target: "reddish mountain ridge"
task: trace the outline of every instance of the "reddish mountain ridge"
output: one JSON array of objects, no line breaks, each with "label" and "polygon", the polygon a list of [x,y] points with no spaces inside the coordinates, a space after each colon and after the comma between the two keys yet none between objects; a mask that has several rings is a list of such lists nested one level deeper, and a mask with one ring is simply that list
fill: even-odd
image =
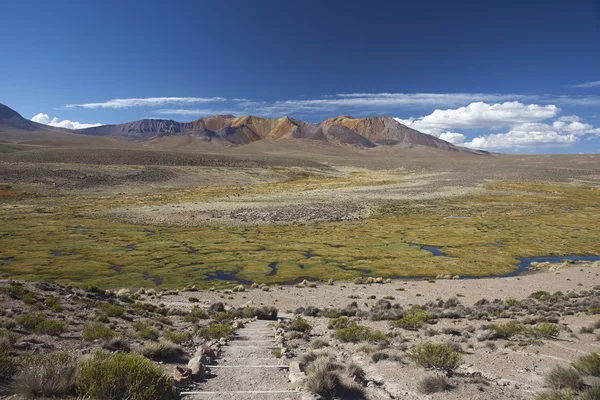
[{"label": "reddish mountain ridge", "polygon": [[301,121],[287,117],[277,118],[264,118],[253,116],[216,115],[185,123],[170,120],[156,119],[147,119],[121,124],[101,126],[77,130],[71,130],[56,128],[26,120],[13,110],[0,104],[0,130],[57,131],[75,133],[83,135],[109,137],[133,141],[143,141],[158,137],[186,135],[198,139],[226,144],[243,145],[262,140],[276,141],[281,140],[302,140],[362,148],[371,148],[381,146],[401,146],[405,147],[422,146],[445,150],[481,154],[488,153],[460,147],[430,135],[424,134],[399,123],[391,117],[376,117],[356,118],[348,116],[340,116],[327,119],[318,124]]}]

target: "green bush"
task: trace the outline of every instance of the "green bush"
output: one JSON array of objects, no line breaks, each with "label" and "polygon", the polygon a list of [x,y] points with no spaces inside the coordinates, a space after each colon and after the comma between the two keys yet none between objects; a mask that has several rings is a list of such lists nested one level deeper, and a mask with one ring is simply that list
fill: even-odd
[{"label": "green bush", "polygon": [[288,324],[287,329],[291,331],[302,332],[309,332],[312,330],[312,326],[302,318],[298,317],[291,321],[289,325]]},{"label": "green bush", "polygon": [[591,376],[600,377],[600,355],[594,352],[586,356],[580,357],[573,365],[579,372],[585,375]]},{"label": "green bush", "polygon": [[425,368],[433,368],[448,372],[451,372],[461,364],[462,360],[462,355],[449,346],[444,344],[425,343],[414,347],[409,351],[408,356],[419,365]]},{"label": "green bush", "polygon": [[23,314],[19,316],[16,320],[17,324],[23,328],[28,330],[32,330],[39,324],[45,321],[46,317],[41,313],[26,313],[28,314]]},{"label": "green bush", "polygon": [[330,319],[329,323],[328,324],[328,329],[338,329],[345,328],[349,325],[351,321],[350,320],[347,316],[341,316],[339,317]]},{"label": "green bush", "polygon": [[184,321],[191,323],[196,323],[200,321],[198,320],[205,319],[209,319],[210,317],[207,311],[203,309],[196,307],[195,307],[184,317]]},{"label": "green bush", "polygon": [[551,323],[542,323],[537,325],[530,330],[531,335],[538,338],[549,339],[557,337],[559,334],[559,329],[558,325]]},{"label": "green bush", "polygon": [[163,339],[164,339],[173,343],[177,344],[181,344],[189,340],[190,340],[191,336],[190,333],[186,332],[167,332],[163,334]]},{"label": "green bush", "polygon": [[56,312],[60,312],[63,311],[63,307],[58,299],[52,296],[48,296],[44,301],[44,305],[50,309]]},{"label": "green bush", "polygon": [[199,299],[196,297],[195,297],[192,296],[188,298],[189,303],[190,302],[197,303],[199,302]]},{"label": "green bush", "polygon": [[218,322],[223,323],[221,322],[229,321],[233,319],[233,315],[227,312],[220,312],[214,316],[213,319]]},{"label": "green bush", "polygon": [[36,297],[32,294],[30,293],[28,293],[24,295],[21,300],[26,304],[31,305],[38,304],[39,302]]},{"label": "green bush", "polygon": [[60,321],[54,320],[45,320],[38,323],[33,330],[34,333],[39,334],[43,334],[53,336],[60,336],[66,329],[65,323]]},{"label": "green bush", "polygon": [[133,400],[168,400],[177,398],[170,378],[164,375],[160,367],[156,366],[150,361],[141,356],[122,353],[108,354],[98,350],[89,360],[83,362],[76,376],[76,388],[79,395],[95,400],[120,400],[124,399]]},{"label": "green bush", "polygon": [[27,292],[23,287],[22,285],[16,284],[12,284],[7,288],[5,289],[7,294],[12,298],[15,299],[19,299],[23,298],[26,294]]},{"label": "green bush", "polygon": [[416,330],[421,327],[422,327],[425,322],[429,319],[429,315],[427,312],[420,310],[415,310],[405,315],[400,319],[393,322],[394,325],[409,330]]},{"label": "green bush", "polygon": [[19,366],[18,359],[12,356],[6,347],[0,345],[0,382],[5,382],[9,380],[17,371]]},{"label": "green bush", "polygon": [[367,327],[359,325],[352,321],[347,327],[336,330],[334,334],[335,337],[342,342],[347,343],[347,342],[356,343],[360,342],[365,341],[373,343],[382,342],[386,342],[388,338],[384,333],[377,331],[373,331]]},{"label": "green bush", "polygon": [[102,340],[108,340],[114,337],[116,334],[114,331],[102,323],[98,322],[90,322],[85,324],[82,332],[83,340],[87,341]]},{"label": "green bush", "polygon": [[116,305],[108,303],[101,303],[98,307],[98,309],[109,317],[119,318],[123,316],[125,309],[123,306]]},{"label": "green bush", "polygon": [[233,330],[231,324],[212,324],[208,326],[198,330],[198,336],[207,339],[215,339],[226,338],[232,335]]},{"label": "green bush", "polygon": [[159,337],[159,333],[154,328],[150,327],[147,321],[137,321],[132,324],[132,326],[137,332],[137,338],[144,340],[157,340]]},{"label": "green bush", "polygon": [[513,321],[504,324],[491,324],[489,328],[493,333],[493,338],[498,339],[508,339],[516,335],[524,333],[528,329],[524,325],[519,322]]},{"label": "green bush", "polygon": [[74,391],[74,377],[77,365],[77,361],[75,357],[67,353],[49,353],[30,356],[26,356],[23,360],[19,371],[14,380],[14,386],[17,392],[26,398],[51,397],[72,394]]}]

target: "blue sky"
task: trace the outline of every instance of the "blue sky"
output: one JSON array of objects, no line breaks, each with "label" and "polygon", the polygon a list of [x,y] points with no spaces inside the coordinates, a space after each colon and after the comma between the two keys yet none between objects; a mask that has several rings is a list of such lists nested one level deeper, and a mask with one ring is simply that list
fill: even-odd
[{"label": "blue sky", "polygon": [[597,0],[476,2],[444,1],[396,2],[386,1],[229,1],[52,1],[4,0],[0,31],[0,102],[37,121],[67,127],[123,122],[145,118],[166,118],[185,121],[216,113],[278,117],[285,115],[314,122],[336,115],[390,115],[415,128],[460,144],[497,151],[551,153],[600,152],[600,4]]}]

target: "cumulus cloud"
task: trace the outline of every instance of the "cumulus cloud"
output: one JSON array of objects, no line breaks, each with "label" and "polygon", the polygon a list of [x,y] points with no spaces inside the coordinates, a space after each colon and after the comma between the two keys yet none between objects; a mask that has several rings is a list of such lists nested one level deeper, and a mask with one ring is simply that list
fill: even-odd
[{"label": "cumulus cloud", "polygon": [[66,120],[60,120],[56,117],[50,118],[48,114],[40,113],[31,118],[32,121],[43,124],[51,126],[69,129],[83,129],[92,127],[101,126],[102,124],[98,123],[90,124],[82,123],[74,121]]},{"label": "cumulus cloud", "polygon": [[530,147],[548,147],[572,145],[578,141],[578,137],[574,134],[559,132],[550,125],[539,123],[525,123],[514,126],[506,133],[491,134],[477,137],[468,142],[462,144],[463,146],[478,149],[488,150]]},{"label": "cumulus cloud", "polygon": [[76,104],[69,104],[64,107],[69,108],[81,108],[92,109],[105,108],[116,109],[138,107],[152,107],[161,106],[169,104],[195,104],[227,101],[227,98],[217,97],[212,97],[208,98],[200,97],[150,97],[148,98],[136,98],[112,99],[105,102]]},{"label": "cumulus cloud", "polygon": [[[562,110],[555,105],[524,104],[514,101],[494,104],[479,102],[472,103],[467,106],[454,109],[436,110],[430,114],[422,117],[404,119],[396,118],[397,121],[422,132],[430,134],[452,143],[474,148],[487,150],[532,147],[563,146],[572,144],[578,141],[580,136],[592,134],[600,136],[600,128],[595,128],[590,124],[582,122],[580,117],[573,115],[562,116],[557,118],[557,114]],[[451,131],[455,129],[487,129],[492,133],[477,136],[468,142],[465,134]],[[506,128],[505,133],[497,133],[502,128]],[[556,119],[552,122],[545,123],[549,119]]]},{"label": "cumulus cloud", "polygon": [[464,134],[453,132],[448,131],[443,133],[438,137],[443,140],[444,140],[453,144],[460,144],[464,142],[466,138]]},{"label": "cumulus cloud", "polygon": [[574,86],[574,87],[579,88],[587,88],[600,87],[600,81],[589,81],[591,82],[586,82],[581,84],[575,85]]},{"label": "cumulus cloud", "polygon": [[475,102],[463,107],[443,110],[437,109],[432,113],[426,116],[418,118],[402,119],[397,118],[397,121],[419,131],[439,136],[444,129],[498,128],[523,123],[541,121],[556,116],[561,110],[554,104],[543,106],[535,104],[526,105],[516,101],[502,103],[492,104],[481,102]]}]

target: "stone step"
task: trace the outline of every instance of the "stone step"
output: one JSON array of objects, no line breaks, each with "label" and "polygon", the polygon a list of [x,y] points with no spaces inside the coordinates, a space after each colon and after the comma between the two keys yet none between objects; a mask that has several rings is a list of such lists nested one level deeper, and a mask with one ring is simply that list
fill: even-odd
[{"label": "stone step", "polygon": [[216,400],[300,400],[302,395],[298,392],[290,391],[242,391],[220,392],[210,392],[183,392],[188,394],[182,394],[182,398],[189,400],[203,400],[207,399]]},{"label": "stone step", "polygon": [[217,368],[215,369],[222,368],[268,368],[285,369],[289,369],[288,365],[282,364],[278,365],[211,365],[207,366],[207,368],[212,369]]}]

